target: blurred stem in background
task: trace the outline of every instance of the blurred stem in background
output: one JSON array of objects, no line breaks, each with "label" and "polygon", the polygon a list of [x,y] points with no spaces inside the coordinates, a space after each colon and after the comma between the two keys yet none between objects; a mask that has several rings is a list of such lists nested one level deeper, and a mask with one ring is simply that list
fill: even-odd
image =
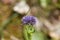
[{"label": "blurred stem in background", "polygon": [[48,7],[47,6],[47,0],[40,0],[41,6],[44,8]]},{"label": "blurred stem in background", "polygon": [[6,20],[2,22],[2,26],[0,28],[0,37],[1,39],[5,36],[3,36],[3,31],[6,27],[8,23],[9,24],[12,19],[18,16],[18,14],[13,14],[11,17]]}]

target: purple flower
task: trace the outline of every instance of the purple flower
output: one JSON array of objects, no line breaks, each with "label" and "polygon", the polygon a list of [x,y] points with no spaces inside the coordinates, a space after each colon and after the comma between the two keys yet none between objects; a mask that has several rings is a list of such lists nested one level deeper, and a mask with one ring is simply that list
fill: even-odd
[{"label": "purple flower", "polygon": [[23,24],[32,24],[32,25],[36,23],[36,17],[32,16],[24,16],[22,19]]}]

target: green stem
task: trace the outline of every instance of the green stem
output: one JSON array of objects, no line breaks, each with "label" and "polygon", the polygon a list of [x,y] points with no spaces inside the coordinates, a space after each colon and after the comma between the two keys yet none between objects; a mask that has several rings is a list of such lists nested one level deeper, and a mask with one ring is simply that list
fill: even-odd
[{"label": "green stem", "polygon": [[34,32],[34,29],[32,25],[25,25],[24,28],[23,32],[24,31],[25,40],[31,40],[31,37]]},{"label": "green stem", "polygon": [[29,40],[28,34],[27,30],[26,30],[28,26],[24,26],[24,31],[23,29],[24,33],[23,31],[25,39],[25,40]]}]

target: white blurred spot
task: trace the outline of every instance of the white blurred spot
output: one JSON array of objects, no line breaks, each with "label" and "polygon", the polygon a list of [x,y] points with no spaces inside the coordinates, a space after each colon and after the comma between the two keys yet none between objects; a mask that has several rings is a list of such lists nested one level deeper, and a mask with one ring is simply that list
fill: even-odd
[{"label": "white blurred spot", "polygon": [[30,8],[26,2],[25,1],[21,1],[15,5],[13,9],[15,11],[21,14],[27,13],[28,12]]},{"label": "white blurred spot", "polygon": [[1,38],[1,40],[6,40],[3,38]]},{"label": "white blurred spot", "polygon": [[10,36],[11,40],[19,40],[19,39],[12,35]]}]

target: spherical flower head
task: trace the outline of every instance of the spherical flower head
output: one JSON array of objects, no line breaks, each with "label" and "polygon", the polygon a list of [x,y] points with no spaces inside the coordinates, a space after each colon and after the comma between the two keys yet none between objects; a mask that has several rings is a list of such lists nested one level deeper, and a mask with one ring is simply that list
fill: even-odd
[{"label": "spherical flower head", "polygon": [[32,16],[24,16],[22,19],[23,24],[32,24],[32,25],[36,23],[36,17]]}]

